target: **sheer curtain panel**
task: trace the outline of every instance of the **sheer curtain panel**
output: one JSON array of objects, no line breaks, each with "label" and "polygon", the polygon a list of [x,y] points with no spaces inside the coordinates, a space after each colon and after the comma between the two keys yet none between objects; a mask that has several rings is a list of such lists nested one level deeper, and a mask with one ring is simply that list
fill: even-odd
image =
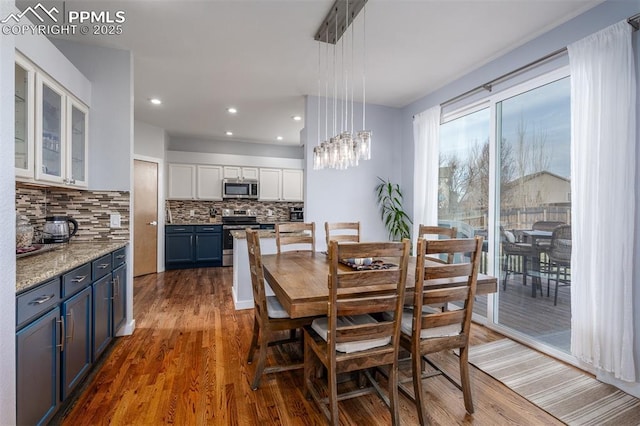
[{"label": "sheer curtain panel", "polygon": [[571,158],[572,164],[572,229],[573,246],[571,263],[572,275],[572,352],[577,358],[613,375],[618,379],[634,382],[636,377],[633,355],[633,307],[632,286],[634,235],[636,164],[636,88],[632,42],[632,28],[625,20],[568,46],[571,75],[572,127]]},{"label": "sheer curtain panel", "polygon": [[439,104],[414,116],[413,126],[414,132],[414,205],[413,225],[414,247],[416,247],[419,224],[438,225],[438,188],[439,166],[439,136],[441,109]]}]

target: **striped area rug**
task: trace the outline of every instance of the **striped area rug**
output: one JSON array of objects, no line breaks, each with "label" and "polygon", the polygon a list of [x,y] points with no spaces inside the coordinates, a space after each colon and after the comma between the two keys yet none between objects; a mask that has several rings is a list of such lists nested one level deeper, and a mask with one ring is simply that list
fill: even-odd
[{"label": "striped area rug", "polygon": [[504,339],[470,348],[469,361],[474,365],[510,388],[542,409],[569,425],[640,425],[640,400],[610,385],[602,383],[591,377],[548,356],[542,354],[509,339]]}]

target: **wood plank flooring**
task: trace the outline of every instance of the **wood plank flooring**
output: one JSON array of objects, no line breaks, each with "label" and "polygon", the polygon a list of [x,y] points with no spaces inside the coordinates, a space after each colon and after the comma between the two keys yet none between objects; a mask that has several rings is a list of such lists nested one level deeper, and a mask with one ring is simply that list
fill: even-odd
[{"label": "wood plank flooring", "polygon": [[[54,421],[66,425],[130,424],[231,425],[304,425],[325,424],[324,418],[317,408],[302,395],[302,370],[264,376],[259,391],[249,389],[254,366],[246,363],[246,354],[249,346],[253,319],[253,310],[235,311],[231,292],[232,268],[203,268],[173,271],[136,278],[134,282],[134,313],[136,329],[133,335],[119,338],[105,355],[101,368],[88,380],[74,404],[59,414]],[[461,393],[443,378],[428,379],[425,386],[431,422],[437,425],[552,425],[560,422],[477,369],[471,366],[475,412],[472,416],[465,412]],[[353,425],[391,424],[387,407],[375,396],[367,396],[340,403],[342,424]],[[401,423],[409,425],[417,424],[417,414],[411,401],[401,396]],[[499,334],[474,324],[472,343],[477,344],[501,338]],[[457,375],[457,357],[449,353],[441,356],[439,361]],[[276,354],[269,361],[285,359],[296,356],[297,352],[293,349]],[[400,368],[410,375],[408,362]]]}]

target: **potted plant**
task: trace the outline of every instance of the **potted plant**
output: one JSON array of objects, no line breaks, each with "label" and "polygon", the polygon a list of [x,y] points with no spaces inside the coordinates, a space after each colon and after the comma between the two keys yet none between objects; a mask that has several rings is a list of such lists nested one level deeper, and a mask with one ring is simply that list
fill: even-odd
[{"label": "potted plant", "polygon": [[403,196],[399,184],[394,184],[387,180],[378,177],[380,182],[375,189],[377,197],[377,203],[380,208],[381,217],[389,234],[389,238],[394,241],[401,240],[405,238],[410,238],[410,229],[411,219],[403,209]]}]

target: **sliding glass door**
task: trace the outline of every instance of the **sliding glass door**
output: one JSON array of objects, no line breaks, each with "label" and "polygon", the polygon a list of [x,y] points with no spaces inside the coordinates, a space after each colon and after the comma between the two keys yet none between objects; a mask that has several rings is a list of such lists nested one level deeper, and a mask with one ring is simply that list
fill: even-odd
[{"label": "sliding glass door", "polygon": [[[570,82],[567,70],[560,70],[492,95],[473,106],[446,114],[440,129],[439,220],[441,225],[458,227],[459,236],[483,235],[487,241],[484,246],[482,271],[499,277],[498,293],[489,300],[482,296],[475,299],[474,314],[504,331],[527,340],[535,341],[568,353],[570,348],[571,277],[569,261],[557,256],[553,248],[560,243],[556,230],[571,228],[570,111]],[[563,247],[571,243],[564,233]]]}]

